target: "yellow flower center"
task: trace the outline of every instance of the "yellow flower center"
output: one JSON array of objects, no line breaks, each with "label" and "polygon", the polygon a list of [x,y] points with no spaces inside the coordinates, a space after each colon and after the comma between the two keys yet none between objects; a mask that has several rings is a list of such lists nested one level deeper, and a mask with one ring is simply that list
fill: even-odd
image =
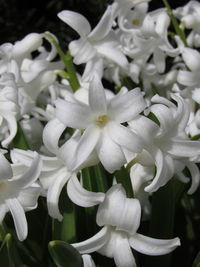
[{"label": "yellow flower center", "polygon": [[137,19],[133,19],[132,22],[132,24],[138,26],[140,25],[140,20],[136,18]]},{"label": "yellow flower center", "polygon": [[109,116],[108,116],[104,114],[105,115],[102,115],[98,116],[96,120],[95,119],[96,124],[100,127],[104,127],[107,123],[109,119]]}]

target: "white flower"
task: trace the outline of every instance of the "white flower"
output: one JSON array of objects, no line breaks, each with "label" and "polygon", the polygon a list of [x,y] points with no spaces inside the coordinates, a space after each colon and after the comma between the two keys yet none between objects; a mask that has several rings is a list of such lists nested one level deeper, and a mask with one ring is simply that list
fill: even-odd
[{"label": "white flower", "polygon": [[[77,146],[77,144],[80,138],[80,134],[77,132],[59,148],[58,144],[60,137],[65,129],[65,125],[64,125],[59,121],[56,118],[49,121],[45,127],[43,133],[43,139],[45,146],[52,154],[52,156],[47,156],[41,155],[43,165],[39,179],[43,189],[43,193],[47,198],[47,202],[48,212],[50,216],[57,219],[61,221],[63,217],[62,216],[59,210],[59,199],[61,191],[67,182],[74,174],[71,169],[71,163],[73,159],[74,152]],[[18,149],[14,149],[11,153],[11,157],[14,162],[19,163],[26,166],[30,166],[32,159],[34,155],[33,151],[26,151]],[[88,167],[89,166],[97,163],[97,157],[93,154],[79,167],[83,168],[85,163]]]},{"label": "white flower", "polygon": [[126,70],[128,62],[126,58],[118,48],[119,45],[112,28],[116,14],[117,4],[112,5],[108,6],[103,16],[95,28],[91,32],[91,27],[88,21],[85,17],[78,13],[71,11],[65,10],[59,13],[58,12],[58,17],[67,24],[75,30],[80,35],[80,39],[73,41],[69,44],[69,49],[71,53],[74,58],[74,63],[77,64],[86,63],[92,60],[96,57],[100,58],[105,57],[120,66]]},{"label": "white flower", "polygon": [[[125,42],[125,51],[128,51],[128,55],[135,61],[140,60],[144,66],[152,54],[153,58],[153,61],[159,73],[163,73],[165,70],[166,64],[165,60],[166,56],[174,57],[178,55],[180,51],[180,47],[174,48],[170,43],[168,39],[168,28],[170,23],[170,19],[165,10],[160,10],[156,13],[148,13],[145,17],[143,21],[142,25],[139,30],[133,32],[133,33],[125,35],[125,38],[130,40]],[[178,36],[175,40],[179,40]]]},{"label": "white flower", "polygon": [[[186,65],[190,70],[191,71],[185,70],[180,70],[177,77],[177,81],[181,84],[186,86],[194,88],[195,87],[199,88],[200,79],[199,75],[200,69],[200,54],[197,50],[190,48],[184,48],[182,54],[183,59]],[[194,97],[194,100],[197,100],[198,103],[199,99]]]},{"label": "white flower", "polygon": [[121,167],[126,161],[121,148],[124,147],[131,151],[138,152],[142,151],[142,144],[139,137],[121,124],[133,119],[141,112],[142,112],[146,105],[142,95],[139,89],[134,89],[128,92],[121,94],[120,93],[114,97],[110,101],[106,101],[105,91],[97,75],[96,75],[90,84],[89,93],[89,106],[77,101],[75,102],[65,101],[60,99],[55,102],[56,106],[56,116],[64,125],[77,129],[85,129],[85,130],[77,146],[76,152],[74,156],[74,170],[78,167],[86,160],[93,150],[95,150],[100,160],[106,169],[110,172],[112,172]]},{"label": "white flower", "polygon": [[96,266],[91,256],[87,254],[83,254],[85,255],[82,255],[83,262],[83,266],[86,267],[95,267]]},{"label": "white flower", "polygon": [[2,138],[1,143],[3,147],[7,147],[8,146],[15,136],[17,132],[17,120],[19,116],[18,95],[17,86],[15,82],[14,77],[11,73],[5,73],[1,75],[0,80],[0,126],[1,126],[0,130],[2,137],[0,138],[1,140]]},{"label": "white flower", "polygon": [[31,210],[37,208],[37,199],[40,193],[40,186],[35,182],[40,174],[41,168],[41,161],[39,155],[35,153],[30,167],[24,172],[24,168],[19,164],[10,164],[2,154],[0,154],[0,222],[2,222],[7,212],[10,211],[12,215],[18,238],[22,242],[27,236],[28,230],[27,223],[25,215],[25,211]]},{"label": "white flower", "polygon": [[141,253],[154,256],[157,255],[161,255],[169,253],[181,244],[179,238],[169,239],[167,240],[151,238],[138,233],[137,232],[140,224],[141,214],[141,209],[139,201],[136,199],[126,198],[126,192],[120,184],[118,184],[111,187],[105,195],[103,202],[99,206],[96,219],[98,225],[103,227],[96,235],[82,242],[71,244],[81,253],[90,253],[96,251],[103,255],[114,259],[117,267],[136,267],[136,263],[132,253],[131,248]]},{"label": "white flower", "polygon": [[194,0],[190,1],[185,5],[183,7],[179,7],[173,11],[174,15],[180,19],[181,20],[181,24],[188,29],[192,29],[200,33],[200,5],[198,1],[192,1]]},{"label": "white flower", "polygon": [[150,110],[157,118],[160,125],[149,119],[143,116],[139,116],[134,121],[129,123],[130,127],[136,134],[140,134],[145,148],[155,160],[156,170],[156,174],[151,184],[144,189],[148,192],[156,191],[160,187],[167,183],[172,177],[175,172],[179,178],[186,181],[182,172],[185,165],[189,170],[192,177],[192,183],[188,192],[192,193],[197,189],[200,180],[198,167],[192,161],[192,157],[198,157],[200,153],[200,142],[189,140],[185,130],[189,119],[190,110],[185,101],[180,96],[172,95],[173,100],[177,101],[177,106],[165,98],[156,95],[152,98],[152,102],[158,103],[151,106]]}]

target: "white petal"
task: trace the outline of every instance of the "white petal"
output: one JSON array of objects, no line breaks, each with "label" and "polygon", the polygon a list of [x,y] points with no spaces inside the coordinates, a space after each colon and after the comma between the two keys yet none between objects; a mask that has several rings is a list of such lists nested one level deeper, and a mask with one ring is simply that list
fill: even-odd
[{"label": "white petal", "polygon": [[114,253],[116,244],[116,240],[119,238],[121,238],[121,234],[113,229],[111,227],[109,230],[109,237],[107,241],[98,251],[101,255],[111,258],[115,257],[114,256]]},{"label": "white petal", "polygon": [[44,144],[48,150],[54,154],[56,154],[58,151],[58,143],[61,136],[66,127],[63,123],[61,123],[56,117],[48,122],[44,128],[43,133],[43,140]]},{"label": "white petal", "polygon": [[91,112],[87,106],[82,103],[71,103],[60,99],[55,101],[56,109],[56,116],[61,122],[67,126],[77,129],[84,129],[87,127],[91,120]]},{"label": "white petal", "polygon": [[70,178],[71,174],[62,169],[61,170],[57,172],[57,176],[56,178],[51,184],[48,190],[47,195],[47,201],[48,211],[50,216],[59,220],[60,221],[62,220],[62,216],[59,211],[58,205],[59,201],[59,198],[61,191],[68,180]]},{"label": "white petal", "polygon": [[119,230],[124,231],[130,234],[135,234],[139,227],[141,218],[141,209],[140,202],[136,199],[131,199],[127,198],[124,203],[123,212],[122,210],[121,216],[119,219],[118,224],[116,228],[116,230]]},{"label": "white petal", "polygon": [[170,156],[163,154],[161,150],[157,150],[153,152],[155,159],[156,170],[156,174],[153,180],[150,185],[146,186],[145,189],[146,192],[153,192],[157,191],[160,187],[165,185],[172,177],[174,173],[174,164],[173,160]]},{"label": "white petal", "polygon": [[2,141],[2,145],[3,147],[7,147],[13,139],[15,136],[17,132],[17,124],[15,116],[12,116],[14,115],[7,113],[9,114],[1,114],[6,121],[7,121],[9,130],[9,134],[7,138]]},{"label": "white petal", "polygon": [[183,135],[187,126],[190,115],[190,108],[188,102],[184,101],[185,100],[181,97],[177,95],[172,94],[171,97],[176,101],[178,106],[177,107],[175,112],[174,113],[175,120],[173,121],[177,123],[177,127],[179,132],[183,132]]},{"label": "white petal", "polygon": [[117,267],[137,267],[133,254],[131,250],[127,236],[122,236],[121,234],[120,238],[116,238],[116,241],[114,253],[114,260]]},{"label": "white petal", "polygon": [[73,53],[74,57],[74,63],[78,65],[84,63],[89,62],[96,54],[96,50],[92,44],[91,44],[86,40],[87,41],[83,41],[79,47],[78,51],[74,54],[74,52],[77,48],[76,46],[79,44],[77,40],[76,44],[74,40],[71,44],[70,42],[70,49]]},{"label": "white petal", "polygon": [[110,33],[108,37],[107,37],[102,41],[95,45],[95,47],[100,55],[108,59],[118,65],[125,70],[129,69],[128,68],[128,61],[126,57],[120,50],[118,47],[119,44],[116,41],[115,37]]},{"label": "white petal", "polygon": [[150,108],[152,113],[154,113],[156,117],[157,117],[159,121],[163,132],[162,131],[163,135],[165,132],[171,131],[169,130],[173,127],[174,129],[174,124],[172,122],[173,117],[172,110],[162,104],[155,104]]},{"label": "white petal", "polygon": [[139,136],[132,132],[126,127],[116,123],[113,121],[111,121],[107,123],[107,126],[108,132],[112,140],[121,146],[129,150],[130,151],[137,153],[137,152],[141,152],[142,148],[143,148],[142,139],[139,138]]},{"label": "white petal", "polygon": [[94,149],[99,139],[100,135],[100,131],[99,127],[98,127],[91,125],[85,131],[80,139],[80,140],[77,146],[76,152],[74,156],[74,164],[73,168],[74,170],[80,167],[81,164],[88,159],[88,158]]},{"label": "white petal", "polygon": [[169,239],[163,240],[165,239],[158,239],[152,238],[139,234],[136,233],[135,235],[129,238],[129,242],[131,247],[137,251],[143,254],[148,255],[154,256],[155,255],[162,255],[167,254],[174,250],[176,247],[180,245],[180,241],[179,238]]},{"label": "white petal", "polygon": [[80,14],[79,13],[67,10],[65,10],[58,13],[58,17],[64,22],[74,29],[80,36],[85,36],[89,34],[91,30],[91,29],[90,25],[88,21],[85,17]]},{"label": "white petal", "polygon": [[200,79],[198,73],[188,72],[190,71],[184,71],[180,70],[178,73],[177,78],[177,80],[180,84],[188,86],[194,86],[198,85]]},{"label": "white petal", "polygon": [[186,164],[186,166],[189,170],[191,174],[191,185],[188,191],[188,194],[193,194],[197,189],[200,183],[200,173],[199,169],[195,163],[191,162],[185,162]]},{"label": "white petal", "polygon": [[108,172],[112,173],[116,170],[121,168],[126,162],[126,160],[123,152],[120,146],[113,141],[110,137],[106,131],[103,131],[101,138],[97,145],[96,150],[99,158],[104,167]]},{"label": "white petal", "polygon": [[[183,140],[179,138],[174,138],[169,141],[169,144],[166,143],[166,151],[173,156],[180,157],[191,157],[195,156],[200,155],[200,142],[198,141]],[[164,143],[163,144],[164,146]]]},{"label": "white petal", "polygon": [[0,151],[0,181],[7,180],[11,178],[12,178],[13,174],[11,166],[9,162],[8,161]]},{"label": "white petal", "polygon": [[126,122],[131,120],[136,117],[139,113],[143,111],[146,106],[146,103],[142,95],[141,91],[137,88],[130,91],[122,95],[121,94],[116,96],[112,98],[108,106],[108,115],[109,115],[116,121],[120,123]]},{"label": "white petal", "polygon": [[41,156],[43,165],[42,167],[42,171],[46,172],[53,171],[53,170],[61,168],[63,165],[63,163],[59,158],[55,157]]},{"label": "white petal", "polygon": [[84,267],[95,267],[96,266],[91,256],[87,254],[83,254],[85,255],[82,255],[83,263]]},{"label": "white petal", "polygon": [[90,207],[96,205],[100,203],[104,200],[104,193],[97,192],[99,193],[89,191],[83,188],[74,174],[71,179],[69,181],[67,185],[67,192],[69,197],[73,202],[79,206],[84,207]]},{"label": "white petal", "polygon": [[16,57],[24,57],[28,54],[35,50],[42,45],[42,35],[37,33],[31,33],[26,36],[20,41],[18,41],[14,44],[13,49],[13,56]]},{"label": "white petal", "polygon": [[24,189],[19,193],[18,200],[26,212],[27,211],[31,210],[37,207],[37,201],[41,191],[41,187],[37,184],[33,184],[32,186]]},{"label": "white petal", "polygon": [[116,2],[115,4],[108,6],[106,10],[101,18],[101,19],[97,25],[92,31],[89,35],[88,38],[93,41],[95,41],[102,40],[110,31],[112,27],[114,21],[114,17],[117,6]]},{"label": "white petal", "polygon": [[[29,150],[13,149],[11,152],[11,158],[14,164],[15,163],[19,163],[24,165],[28,167],[30,167],[32,163],[35,153],[34,151]],[[54,170],[64,165],[63,164],[57,157],[55,157],[41,156],[42,160],[42,171],[44,171],[46,172]]]},{"label": "white petal", "polygon": [[161,12],[158,16],[156,25],[155,30],[159,35],[163,35],[168,29],[168,27],[170,23],[170,19],[167,13],[168,12]]},{"label": "white petal", "polygon": [[40,155],[35,152],[35,156],[30,167],[27,170],[20,178],[14,179],[10,181],[9,182],[13,185],[11,186],[22,187],[27,187],[37,180],[40,174],[42,167],[42,163]]},{"label": "white petal", "polygon": [[107,241],[108,240],[110,235],[109,236],[109,231],[108,227],[103,227],[97,234],[90,238],[82,242],[71,244],[74,247],[82,254],[89,253],[96,251],[102,247]]},{"label": "white petal", "polygon": [[184,48],[182,55],[184,61],[188,67],[189,67],[191,71],[199,71],[200,69],[200,54],[197,50],[190,48]]},{"label": "white petal", "polygon": [[[175,109],[176,107],[176,105],[172,102],[166,98],[158,95],[157,93],[156,95],[155,95],[151,98],[151,102],[154,103],[166,105],[167,107]],[[179,98],[179,99],[181,98],[174,95],[175,94],[171,94],[173,99],[174,97],[175,96],[175,100]]]},{"label": "white petal", "polygon": [[117,184],[113,186],[106,192],[104,201],[99,205],[96,217],[96,221],[99,226],[108,225],[117,226],[121,217],[121,215],[123,212],[125,202],[126,198],[126,194],[124,189],[121,184]]},{"label": "white petal", "polygon": [[15,227],[17,234],[19,240],[22,241],[25,239],[26,239],[28,232],[27,219],[26,221],[25,213],[21,205],[17,199],[13,198],[12,199],[8,199],[7,198],[6,203],[12,215],[14,222]]},{"label": "white petal", "polygon": [[97,74],[95,74],[90,84],[89,91],[89,103],[92,110],[95,114],[102,115],[107,113],[107,109],[105,92],[103,86],[99,77]]},{"label": "white petal", "polygon": [[131,130],[132,130],[140,136],[141,136],[145,143],[150,144],[154,143],[153,142],[153,140],[157,134],[157,133],[159,130],[159,126],[153,121],[146,117],[142,116],[138,116],[138,117],[134,119],[135,120],[129,122],[129,123]]}]

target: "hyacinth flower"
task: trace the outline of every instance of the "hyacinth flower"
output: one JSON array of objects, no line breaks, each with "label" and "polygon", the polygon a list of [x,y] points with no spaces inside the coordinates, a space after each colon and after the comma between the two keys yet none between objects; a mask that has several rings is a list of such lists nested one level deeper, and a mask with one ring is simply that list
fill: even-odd
[{"label": "hyacinth flower", "polygon": [[143,146],[139,137],[122,124],[135,118],[138,114],[144,110],[146,104],[139,89],[134,89],[124,94],[118,94],[109,101],[106,100],[105,91],[99,78],[96,74],[90,84],[89,93],[89,105],[87,105],[78,101],[72,102],[59,99],[55,101],[56,107],[56,117],[64,124],[69,127],[77,129],[85,130],[78,143],[74,157],[74,161],[73,168],[74,170],[83,163],[94,150],[95,150],[100,160],[104,166],[109,172],[113,172],[121,167],[126,162],[122,148],[123,147],[134,152],[140,152]]},{"label": "hyacinth flower", "polygon": [[1,136],[1,143],[3,147],[7,147],[11,142],[15,136],[17,132],[17,120],[19,116],[19,113],[20,109],[18,103],[18,99],[17,86],[15,82],[14,75],[10,73],[5,73],[1,75],[0,80],[0,122],[1,130],[0,128]]},{"label": "hyacinth flower", "polygon": [[[43,134],[43,140],[45,147],[51,154],[51,156],[43,155],[40,156],[43,164],[39,178],[41,184],[42,192],[43,196],[46,196],[47,200],[47,204],[48,212],[51,217],[61,221],[63,217],[59,210],[59,199],[61,191],[67,182],[75,175],[72,170],[72,165],[74,153],[81,136],[79,132],[75,132],[73,136],[68,140],[60,147],[58,145],[59,140],[62,134],[65,129],[65,125],[61,123],[58,119],[54,118],[47,123],[44,129]],[[28,167],[31,163],[33,159],[34,155],[33,151],[26,150],[15,149],[11,151],[11,157],[14,162]],[[79,168],[84,168],[85,165],[88,166],[96,164],[99,161],[95,153],[92,153]]]},{"label": "hyacinth flower", "polygon": [[[95,200],[95,193],[89,192],[88,193],[88,201],[91,201],[90,193],[95,205],[98,201],[100,203],[96,217],[96,221],[99,226],[103,228],[94,236],[82,242],[71,244],[81,253],[91,253],[96,251],[101,254],[108,257],[113,258],[117,267],[137,267],[136,262],[131,250],[131,248],[143,254],[155,256],[156,255],[161,255],[168,254],[181,244],[179,238],[169,239],[157,239],[145,236],[141,234],[137,233],[140,224],[141,216],[141,207],[139,202],[137,199],[127,198],[124,188],[119,184],[113,186],[100,198],[97,192]],[[83,204],[77,196],[76,199],[77,203]],[[85,195],[85,201],[87,198]]]},{"label": "hyacinth flower", "polygon": [[115,2],[113,5],[108,6],[104,14],[99,22],[93,30],[91,30],[91,26],[86,18],[80,14],[72,11],[66,10],[61,11],[58,15],[60,19],[71,27],[80,35],[80,39],[73,41],[69,44],[69,48],[70,52],[74,58],[74,63],[79,64],[86,63],[97,58],[100,59],[105,57],[107,59],[115,63],[121,67],[126,70],[127,68],[128,62],[125,56],[119,49],[119,44],[112,28],[116,14],[118,6]]},{"label": "hyacinth flower", "polygon": [[36,181],[38,179],[41,169],[41,160],[39,155],[35,151],[33,159],[29,168],[24,169],[24,167],[19,164],[10,164],[3,154],[0,154],[0,203],[0,222],[2,222],[7,212],[11,212],[13,218],[16,231],[19,240],[22,241],[27,237],[28,229],[25,211],[34,210],[37,206],[37,200],[40,194],[41,189],[39,185]]},{"label": "hyacinth flower", "polygon": [[190,48],[184,48],[182,54],[183,61],[184,61],[189,70],[179,70],[177,78],[177,80],[180,84],[188,87],[191,91],[192,98],[195,102],[200,103],[200,91],[199,87],[200,79],[199,75],[200,67],[200,54],[197,50]]},{"label": "hyacinth flower", "polygon": [[186,181],[182,172],[185,166],[189,169],[192,177],[192,183],[188,192],[191,194],[196,190],[199,184],[199,171],[192,158],[199,156],[200,150],[200,145],[198,141],[191,141],[188,137],[185,130],[188,122],[190,109],[185,101],[180,96],[172,95],[172,99],[177,102],[177,106],[170,101],[155,94],[151,101],[158,104],[151,105],[150,110],[157,118],[160,125],[146,117],[140,116],[132,122],[129,122],[130,127],[137,135],[139,132],[144,143],[145,149],[155,161],[156,169],[156,174],[153,180],[145,189],[148,192],[154,192],[169,181],[175,173],[181,180]]}]

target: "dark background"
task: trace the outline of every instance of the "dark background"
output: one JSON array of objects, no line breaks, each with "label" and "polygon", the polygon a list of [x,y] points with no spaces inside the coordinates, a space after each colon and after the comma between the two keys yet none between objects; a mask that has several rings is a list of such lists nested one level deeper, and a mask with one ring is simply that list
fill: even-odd
[{"label": "dark background", "polygon": [[[21,39],[29,33],[34,32],[43,33],[41,32],[49,31],[55,34],[58,38],[62,44],[66,44],[71,38],[76,38],[75,32],[68,27],[57,17],[57,13],[65,9],[76,11],[84,15],[90,22],[93,28],[96,25],[105,9],[108,4],[112,2],[112,0],[39,0],[29,0],[24,1],[22,0],[0,0],[0,44],[7,42],[14,42]],[[169,0],[170,5],[174,8],[185,4],[189,1],[183,0]],[[152,0],[150,3],[150,9],[154,9],[159,7],[163,7],[162,0]]]}]

